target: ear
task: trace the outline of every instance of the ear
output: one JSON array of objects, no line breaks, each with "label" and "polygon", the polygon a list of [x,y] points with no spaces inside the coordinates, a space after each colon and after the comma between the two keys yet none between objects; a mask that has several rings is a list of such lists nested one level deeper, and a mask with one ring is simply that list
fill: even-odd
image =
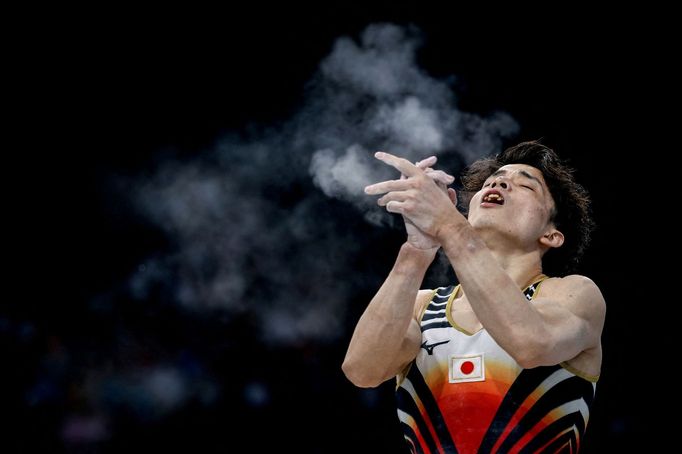
[{"label": "ear", "polygon": [[558,230],[554,227],[550,226],[549,230],[539,239],[540,243],[547,248],[557,248],[563,245],[564,241],[564,237],[563,233]]},{"label": "ear", "polygon": [[448,195],[451,201],[454,205],[457,205],[457,198],[456,191],[452,188],[448,188]]}]

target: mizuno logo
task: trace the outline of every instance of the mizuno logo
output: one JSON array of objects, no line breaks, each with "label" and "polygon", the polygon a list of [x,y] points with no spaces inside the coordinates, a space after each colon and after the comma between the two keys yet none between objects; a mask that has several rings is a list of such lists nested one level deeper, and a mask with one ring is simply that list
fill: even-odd
[{"label": "mizuno logo", "polygon": [[433,354],[433,350],[436,346],[448,343],[451,340],[446,340],[444,341],[435,343],[428,345],[427,346],[427,341],[425,341],[421,344],[421,348],[424,348],[428,354],[428,355],[432,355]]}]

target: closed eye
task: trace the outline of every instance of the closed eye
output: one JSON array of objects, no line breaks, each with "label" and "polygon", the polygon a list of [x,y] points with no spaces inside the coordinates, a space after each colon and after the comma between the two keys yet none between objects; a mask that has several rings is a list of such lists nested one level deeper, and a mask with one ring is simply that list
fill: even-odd
[{"label": "closed eye", "polygon": [[523,187],[532,190],[530,191],[535,191],[533,190],[535,189],[530,186],[524,185],[520,185]]}]

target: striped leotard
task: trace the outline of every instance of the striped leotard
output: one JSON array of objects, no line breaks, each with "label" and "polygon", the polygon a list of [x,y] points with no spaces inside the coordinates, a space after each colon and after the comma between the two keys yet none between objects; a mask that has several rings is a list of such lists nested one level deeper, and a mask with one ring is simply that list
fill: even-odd
[{"label": "striped leotard", "polygon": [[[422,347],[415,359],[398,378],[397,395],[398,414],[406,441],[413,453],[532,453],[577,452],[588,422],[590,407],[594,397],[597,377],[590,377],[565,364],[524,369],[494,341],[484,328],[472,334],[458,326],[451,317],[451,305],[459,290],[459,286],[437,288],[421,317]],[[524,290],[527,300],[531,300],[546,277],[542,277]]]}]

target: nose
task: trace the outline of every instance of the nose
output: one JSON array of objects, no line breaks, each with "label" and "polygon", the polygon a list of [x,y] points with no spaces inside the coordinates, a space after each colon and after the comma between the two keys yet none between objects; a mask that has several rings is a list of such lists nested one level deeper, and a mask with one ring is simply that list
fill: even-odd
[{"label": "nose", "polygon": [[494,188],[499,185],[501,187],[504,189],[508,189],[508,183],[504,180],[502,176],[498,176],[492,183],[490,188]]}]

